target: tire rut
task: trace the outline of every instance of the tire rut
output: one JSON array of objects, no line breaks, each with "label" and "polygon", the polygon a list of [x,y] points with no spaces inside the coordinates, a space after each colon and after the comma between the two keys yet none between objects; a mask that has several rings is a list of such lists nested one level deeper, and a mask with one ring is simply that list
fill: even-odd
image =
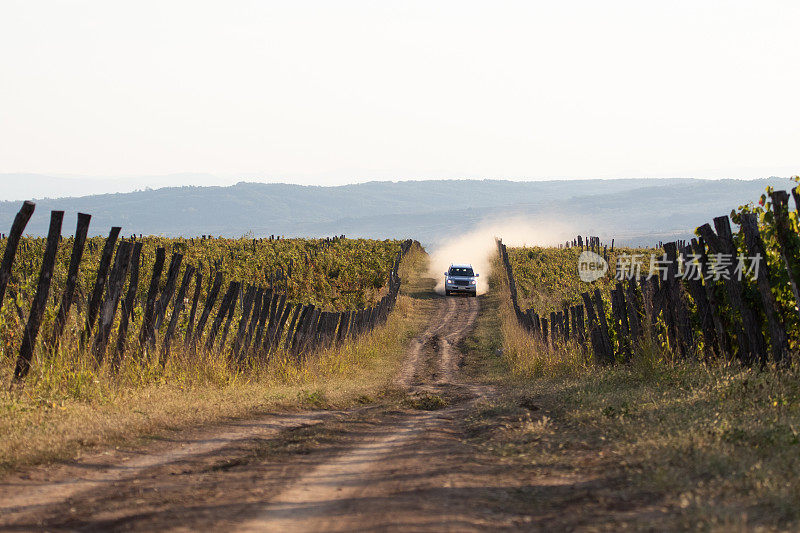
[{"label": "tire rut", "polygon": [[[38,469],[0,482],[0,528],[63,528],[78,530],[151,530],[155,529],[305,531],[390,528],[392,524],[413,524],[416,519],[407,511],[425,504],[412,494],[415,489],[440,490],[441,473],[426,470],[436,465],[435,456],[430,455],[437,446],[452,454],[454,418],[490,391],[457,381],[461,353],[456,347],[473,326],[479,310],[478,298],[435,298],[437,307],[427,328],[412,342],[395,383],[412,395],[423,393],[454,399],[448,407],[435,411],[383,408],[373,423],[364,426],[358,419],[360,413],[381,408],[374,406],[345,411],[328,411],[271,415],[218,428],[179,433],[175,440],[140,450],[104,452],[55,467]],[[314,430],[338,423],[343,428],[336,445],[321,442],[303,455],[286,456],[279,460],[259,459],[259,448],[296,429],[309,428],[309,442],[314,443]],[[444,520],[453,503],[429,509],[425,519]],[[390,511],[387,501],[404,503]],[[425,367],[435,367],[432,374]]]},{"label": "tire rut", "polygon": [[[385,503],[415,487],[426,486],[426,482],[436,484],[436,477],[426,473],[427,461],[415,453],[419,446],[425,446],[426,436],[436,432],[446,433],[456,415],[490,393],[486,388],[468,385],[459,385],[468,392],[469,399],[437,412],[405,413],[380,425],[372,434],[295,481],[262,507],[258,515],[233,528],[237,531],[340,531],[416,527],[411,525],[418,519],[402,509],[396,509],[394,516]],[[411,394],[418,392],[447,392],[446,386],[459,386],[456,379],[461,352],[453,348],[474,325],[479,309],[477,298],[463,299],[447,298],[436,316],[443,316],[437,325],[431,324],[415,342],[403,371],[403,383]],[[438,360],[437,380],[433,383],[427,382],[411,386],[409,376],[423,376],[421,351],[427,346],[433,346],[433,354]],[[450,530],[452,521],[457,519],[449,505],[429,515],[440,526],[435,529]],[[409,482],[408,472],[417,472],[416,478]],[[383,506],[375,506],[376,501],[384,502]],[[397,472],[404,472],[398,480]]]}]

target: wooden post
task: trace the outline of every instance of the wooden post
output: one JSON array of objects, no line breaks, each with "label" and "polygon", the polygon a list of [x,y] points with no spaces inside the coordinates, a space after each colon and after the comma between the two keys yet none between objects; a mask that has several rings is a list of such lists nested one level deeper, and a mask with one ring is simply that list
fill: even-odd
[{"label": "wooden post", "polygon": [[[590,338],[596,361],[602,364],[606,364],[611,362],[611,357],[607,356],[606,348],[600,328],[598,316],[595,312],[593,302],[588,291],[581,294],[587,314]],[[601,306],[600,313],[603,313]]]},{"label": "wooden post", "polygon": [[83,347],[90,337],[95,324],[100,307],[114,250],[121,227],[112,227],[104,245],[93,290],[88,305],[86,324],[81,340],[81,346]]},{"label": "wooden post", "polygon": [[130,270],[128,291],[125,298],[122,303],[122,308],[119,328],[118,328],[116,349],[111,362],[113,369],[116,371],[119,367],[124,355],[130,318],[135,302],[140,272],[140,266],[139,261],[143,244],[140,240],[133,245],[133,249],[130,261]]},{"label": "wooden post", "polygon": [[305,320],[303,320],[298,324],[297,333],[292,348],[293,354],[296,356],[305,351],[310,344],[316,330],[316,325],[319,318],[320,310],[310,303],[309,308],[305,316]]},{"label": "wooden post", "polygon": [[267,324],[270,317],[274,317],[274,307],[277,295],[271,288],[266,290],[262,297],[262,303],[258,321],[255,331],[251,346],[253,351],[258,351],[262,345],[262,341]]},{"label": "wooden post", "polygon": [[527,323],[529,327],[529,332],[533,334],[536,330],[536,324],[534,318],[534,310],[533,308],[529,308],[525,313],[527,318]]},{"label": "wooden post", "polygon": [[24,378],[29,371],[33,356],[36,340],[46,306],[57,252],[60,239],[64,212],[52,210],[47,240],[36,291],[23,335],[22,343],[16,363],[13,380],[18,381]]},{"label": "wooden post", "polygon": [[80,262],[84,251],[91,215],[82,213],[78,213],[78,218],[70,261],[68,269],[68,274],[66,284],[56,316],[49,342],[51,350],[55,351],[57,347],[68,317],[70,309],[74,300],[78,277]]},{"label": "wooden post", "polygon": [[573,340],[577,340],[577,323],[576,310],[575,306],[570,306],[570,312],[571,334]]},{"label": "wooden post", "polygon": [[94,339],[92,350],[96,365],[101,366],[104,358],[120,297],[124,287],[131,258],[132,245],[131,241],[122,241],[118,247],[113,267],[111,271],[104,301],[102,303],[99,316],[98,331]]},{"label": "wooden post", "polygon": [[8,282],[11,277],[13,263],[20,240],[22,234],[35,209],[35,203],[29,201],[25,201],[20,210],[16,215],[6,241],[6,246],[3,257],[2,263],[0,263],[0,311],[2,308],[5,294]]},{"label": "wooden post", "polygon": [[618,307],[620,329],[618,337],[620,341],[620,350],[625,361],[629,360],[632,355],[632,347],[629,318],[627,311],[628,306],[626,301],[624,288],[622,282],[616,283],[616,295]]},{"label": "wooden post", "polygon": [[745,241],[750,257],[760,257],[760,263],[757,273],[756,283],[768,322],[772,355],[774,361],[780,363],[788,359],[789,351],[786,331],[777,310],[776,301],[771,289],[769,278],[769,267],[767,263],[767,254],[759,232],[756,215],[751,213],[742,214],[741,227],[745,237]]},{"label": "wooden post", "polygon": [[156,257],[150,282],[142,320],[142,325],[139,336],[140,350],[143,351],[146,345],[154,314],[156,298],[165,260],[166,249],[160,246],[156,251]]},{"label": "wooden post", "polygon": [[292,306],[285,301],[286,296],[282,295],[275,317],[278,320],[273,333],[267,338],[271,341],[267,351],[268,353],[273,350],[278,348],[284,328],[289,316],[292,312]]},{"label": "wooden post", "polygon": [[165,333],[160,356],[160,364],[163,370],[165,366],[170,353],[171,340],[173,336],[181,313],[184,307],[184,301],[189,284],[195,271],[195,267],[189,263],[186,268],[173,306],[173,310]]},{"label": "wooden post", "polygon": [[248,285],[247,289],[243,298],[243,306],[242,313],[236,335],[234,339],[233,350],[233,357],[241,362],[240,356],[248,326],[250,322],[250,317],[256,295],[257,288],[252,285]]},{"label": "wooden post", "polygon": [[268,306],[269,297],[269,293],[265,294],[265,289],[262,287],[258,287],[256,293],[250,323],[249,323],[242,349],[244,354],[248,353],[259,323],[263,325],[262,316],[266,317],[266,314],[262,312],[262,308],[266,310]]},{"label": "wooden post", "polygon": [[286,294],[280,295],[279,298],[276,292],[271,306],[275,308],[274,311],[271,307],[264,342],[264,351],[268,353],[277,346],[280,339],[280,333],[279,331],[276,340],[276,332],[279,326],[283,328],[281,321],[285,322],[283,315],[289,312],[285,310],[286,306]]},{"label": "wooden post", "polygon": [[301,341],[300,346],[299,353],[303,354],[303,358],[305,359],[305,355],[316,348],[320,331],[320,326],[322,322],[322,313],[319,308],[315,308],[312,313],[305,329],[304,337]]},{"label": "wooden post", "polygon": [[613,350],[611,346],[603,300],[599,289],[595,289],[594,294],[594,303],[598,315],[600,330],[605,352],[605,356],[608,362],[613,362]]},{"label": "wooden post", "polygon": [[611,314],[613,330],[617,333],[617,338],[619,342],[619,350],[617,354],[622,357],[623,349],[623,340],[621,334],[621,312],[617,289],[613,287],[610,291]]},{"label": "wooden post", "polygon": [[667,330],[664,334],[664,339],[673,347],[675,343],[674,338],[670,338],[668,322],[666,318],[667,312],[665,311],[666,287],[665,282],[659,276],[655,276],[646,281],[647,285],[650,307],[651,331],[650,333],[653,339],[657,338],[659,333],[658,328],[658,315],[663,311],[665,326]]},{"label": "wooden post", "polygon": [[322,347],[326,349],[330,347],[332,343],[336,339],[335,335],[339,324],[340,314],[335,312],[328,312],[324,332],[323,330]]},{"label": "wooden post", "polygon": [[664,249],[666,253],[669,264],[667,272],[668,277],[667,292],[668,309],[665,309],[666,313],[671,315],[676,330],[677,344],[679,353],[682,358],[687,358],[691,353],[694,345],[690,320],[684,297],[681,289],[681,285],[676,277],[677,273],[677,263],[678,259],[676,242],[669,242],[664,244]]},{"label": "wooden post", "polygon": [[643,313],[641,301],[636,294],[636,281],[632,278],[628,279],[626,291],[626,308],[632,348],[632,353],[637,350],[639,342],[641,338],[641,320]]},{"label": "wooden post", "polygon": [[[720,301],[713,281],[708,279],[704,279],[703,285],[708,303],[709,309],[714,327],[714,331],[717,342],[718,354],[727,359],[732,352],[731,341],[729,335],[722,322],[720,307]],[[704,239],[700,238],[691,240],[694,253],[700,257],[701,270],[704,276],[708,269],[708,256]]]},{"label": "wooden post", "polygon": [[220,340],[218,350],[223,351],[227,337],[234,315],[235,315],[237,303],[239,299],[239,295],[241,291],[241,282],[236,282],[236,289],[233,294],[227,310],[227,316]]},{"label": "wooden post", "polygon": [[[788,194],[784,191],[774,191],[771,195],[772,209],[774,216],[776,238],[779,244],[780,253],[784,264],[795,300],[795,309],[800,314],[800,278],[798,262],[800,255],[800,246],[797,235],[792,230],[789,223],[788,206]],[[800,205],[795,206],[800,210]]]},{"label": "wooden post", "polygon": [[548,321],[546,318],[542,317],[540,318],[542,330],[542,339],[545,346],[547,348],[549,347],[548,338]]},{"label": "wooden post", "polygon": [[297,303],[295,306],[286,336],[284,346],[284,350],[288,352],[292,349],[292,353],[298,333],[300,331],[302,323],[308,313],[308,306]]},{"label": "wooden post", "polygon": [[[206,340],[205,347],[206,351],[211,351],[213,347],[216,337],[233,299],[239,288],[239,282],[231,281],[223,298],[219,309],[210,329],[209,334]],[[198,330],[195,335],[197,339],[202,331],[198,326]]]},{"label": "wooden post", "polygon": [[220,291],[223,281],[223,275],[221,271],[217,271],[214,278],[210,292],[204,303],[203,310],[192,337],[192,347],[195,347],[203,334],[205,326],[213,308]]},{"label": "wooden post", "polygon": [[184,345],[187,349],[191,347],[192,343],[196,313],[202,289],[202,282],[203,278],[202,267],[202,262],[195,273],[195,289],[193,295],[191,307],[186,331],[184,339]]},{"label": "wooden post", "polygon": [[155,338],[155,334],[161,327],[171,300],[175,292],[175,289],[180,271],[183,255],[179,253],[173,253],[168,271],[165,288],[156,303],[155,310],[155,317],[154,326],[150,336],[151,345],[154,346]]},{"label": "wooden post", "polygon": [[336,330],[336,334],[334,338],[334,345],[339,346],[341,345],[348,332],[349,320],[349,311],[343,311],[338,313],[338,320]]},{"label": "wooden post", "polygon": [[[745,305],[743,298],[743,286],[734,274],[734,265],[730,264],[725,268],[728,278],[724,282],[731,305],[741,318],[741,330],[737,324],[737,336],[739,340],[739,351],[738,356],[743,363],[751,365],[755,359],[761,360],[764,356],[765,348],[764,342],[751,309]],[[698,229],[708,245],[715,253],[729,255],[732,259],[737,256],[728,217],[715,217],[714,221],[717,232],[712,231],[709,224],[705,224]]]},{"label": "wooden post", "polygon": [[[684,282],[695,304],[700,322],[703,335],[704,355],[706,360],[711,359],[716,353],[720,353],[712,315],[706,290],[702,281],[703,271],[703,264],[698,253],[694,252],[691,245],[687,245],[682,251],[685,256],[696,255],[697,263],[695,267],[698,271],[698,275],[700,279],[685,278]],[[692,241],[697,243],[696,239]]]}]

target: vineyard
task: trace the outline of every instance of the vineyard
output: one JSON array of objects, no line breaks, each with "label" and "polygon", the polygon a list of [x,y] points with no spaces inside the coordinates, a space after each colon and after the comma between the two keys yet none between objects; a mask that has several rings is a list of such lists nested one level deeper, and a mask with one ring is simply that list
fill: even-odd
[{"label": "vineyard", "polygon": [[[578,238],[556,249],[522,248],[509,249],[498,239],[498,253],[508,281],[511,300],[518,323],[541,342],[543,348],[571,345],[590,351],[596,362],[606,364],[630,360],[645,351],[659,350],[668,360],[691,359],[735,359],[746,366],[786,365],[800,346],[800,323],[798,315],[800,268],[800,238],[797,211],[788,211],[788,192],[768,190],[757,205],[742,206],[727,216],[718,217],[697,229],[697,239],[660,244],[661,249],[637,249],[600,247],[599,240]],[[611,268],[591,285],[578,279],[578,267],[585,251],[601,252]],[[731,219],[741,227],[737,233],[732,232]],[[799,208],[798,191],[791,191]],[[641,258],[638,264],[630,258]]]},{"label": "vineyard", "polygon": [[14,364],[14,382],[24,381],[33,366],[62,358],[64,352],[115,373],[129,360],[135,365],[157,362],[163,369],[176,346],[187,354],[222,353],[230,366],[242,370],[276,358],[301,362],[319,349],[338,345],[385,322],[396,301],[399,288],[398,268],[402,257],[412,247],[412,241],[376,241],[338,237],[323,239],[226,239],[204,236],[197,239],[168,239],[156,237],[120,237],[121,227],[111,228],[108,237],[87,238],[91,216],[79,213],[75,235],[62,239],[63,212],[52,211],[47,238],[21,237],[36,205],[26,201],[1,246],[3,260],[0,270],[0,331],[5,365]]},{"label": "vineyard", "polygon": [[[520,426],[492,443],[527,463],[529,457],[543,470],[580,473],[581,487],[591,486],[570,524],[614,523],[607,529],[658,530],[797,530],[800,517],[797,483],[800,412],[800,329],[797,288],[800,235],[798,191],[767,190],[761,198],[697,228],[694,238],[641,249],[623,248],[581,236],[555,247],[511,247],[498,240],[489,295],[497,304],[497,327],[501,332],[498,351],[513,377],[511,382],[548,407],[549,427],[526,433]],[[588,519],[579,517],[594,505],[598,511]],[[629,502],[643,510],[629,515]]]}]

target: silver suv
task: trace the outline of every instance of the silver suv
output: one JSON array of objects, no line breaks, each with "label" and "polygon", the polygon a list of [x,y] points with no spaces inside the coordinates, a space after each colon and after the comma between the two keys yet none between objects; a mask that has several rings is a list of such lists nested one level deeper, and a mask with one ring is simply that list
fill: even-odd
[{"label": "silver suv", "polygon": [[477,290],[477,280],[478,274],[473,271],[472,265],[468,264],[451,264],[447,272],[445,272],[445,291],[448,296],[454,293],[464,293],[474,297]]}]

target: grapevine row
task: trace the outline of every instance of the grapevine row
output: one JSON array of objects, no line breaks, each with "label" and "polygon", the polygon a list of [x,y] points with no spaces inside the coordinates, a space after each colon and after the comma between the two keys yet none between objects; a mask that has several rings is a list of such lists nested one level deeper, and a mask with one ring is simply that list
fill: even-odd
[{"label": "grapevine row", "polygon": [[[127,353],[156,358],[163,368],[177,342],[192,354],[201,349],[223,352],[232,364],[239,367],[265,360],[278,350],[299,362],[316,350],[340,344],[383,323],[396,302],[400,286],[398,271],[401,258],[412,247],[412,241],[373,243],[379,256],[376,263],[363,260],[358,256],[347,258],[342,266],[345,236],[319,240],[304,250],[300,267],[290,257],[285,274],[282,266],[268,275],[253,269],[261,240],[252,239],[252,250],[246,250],[246,239],[222,250],[231,255],[224,269],[219,247],[212,246],[217,239],[199,239],[195,247],[184,240],[174,241],[168,265],[165,238],[120,238],[121,227],[113,227],[105,240],[87,238],[91,215],[79,213],[68,261],[57,261],[64,211],[52,211],[47,238],[30,242],[21,236],[36,207],[33,202],[25,202],[16,217],[8,236],[0,269],[0,325],[8,329],[9,321],[2,312],[7,288],[19,323],[25,323],[16,359],[14,379],[19,382],[29,373],[37,346],[46,353],[56,353],[73,309],[77,305],[77,340],[81,351],[89,354],[97,368],[106,363],[116,372]],[[26,283],[34,258],[12,271],[18,250],[27,246],[43,251],[35,258],[39,271],[26,317],[19,300],[25,296]],[[367,308],[327,311],[322,307],[347,306],[347,297],[357,293],[363,296],[367,290],[379,290],[383,295]],[[366,269],[381,272],[383,251],[395,254],[389,261],[387,286],[362,277]],[[302,286],[314,288],[313,301],[294,301]],[[215,268],[205,285],[201,259],[212,260]],[[54,273],[59,265],[67,265],[62,282],[53,286]],[[344,279],[333,294],[326,281]],[[270,245],[291,246],[284,239],[269,238]],[[273,246],[265,251],[273,262],[278,258]],[[315,271],[318,262],[324,263],[321,272]],[[84,285],[89,294],[81,294],[80,286]],[[341,272],[353,267],[355,263],[356,272]]]},{"label": "grapevine row", "polygon": [[[696,229],[697,239],[662,243],[664,269],[663,276],[647,273],[600,284],[611,287],[605,297],[600,288],[580,292],[580,301],[564,301],[562,308],[539,313],[534,307],[520,308],[515,276],[507,247],[498,238],[497,249],[508,283],[511,301],[518,323],[548,349],[560,345],[574,344],[589,349],[597,362],[604,364],[628,360],[656,342],[675,358],[735,358],[745,365],[789,364],[800,343],[800,240],[797,211],[789,211],[789,193],[768,189],[758,207],[742,206],[730,216],[715,217],[712,224],[705,224]],[[746,256],[764,258],[752,279],[736,276],[736,262],[723,262],[722,257]],[[697,259],[698,276],[683,276],[680,268],[689,256]],[[796,206],[800,207],[798,190],[792,191]],[[739,232],[733,232],[730,219],[739,224]],[[563,246],[569,248],[583,243],[576,240]],[[592,239],[586,244],[593,247],[599,243]]]}]

